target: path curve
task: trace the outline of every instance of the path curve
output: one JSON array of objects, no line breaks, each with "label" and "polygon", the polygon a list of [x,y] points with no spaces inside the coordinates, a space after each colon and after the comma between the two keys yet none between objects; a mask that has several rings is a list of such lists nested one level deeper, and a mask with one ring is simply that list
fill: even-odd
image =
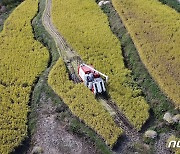
[{"label": "path curve", "polygon": [[[61,52],[66,52],[67,55],[69,52],[73,52],[74,55],[78,55],[77,54],[76,52],[72,50],[72,48],[66,41],[53,24],[51,20],[51,8],[52,0],[46,0],[46,7],[44,12],[43,15],[42,21],[45,28],[47,32],[51,35],[55,42],[58,49],[59,54],[63,57],[63,53]],[[117,106],[115,103],[108,99],[100,98],[101,99],[104,101],[105,100],[108,105],[116,112],[116,114],[113,118],[117,125],[123,129],[126,137],[127,139],[128,144],[131,144],[135,142],[140,142],[141,140],[141,134],[135,130],[135,129],[130,123],[123,113],[120,111],[119,111]],[[81,58],[80,60],[82,61]]]}]

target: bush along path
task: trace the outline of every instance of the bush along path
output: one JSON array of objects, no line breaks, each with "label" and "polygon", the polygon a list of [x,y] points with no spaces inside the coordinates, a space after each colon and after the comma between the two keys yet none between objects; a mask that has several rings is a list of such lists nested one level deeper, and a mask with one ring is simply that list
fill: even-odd
[{"label": "bush along path", "polygon": [[[176,110],[172,103],[164,94],[160,89],[157,84],[151,77],[144,65],[143,65],[133,42],[128,32],[124,26],[122,21],[118,14],[112,5],[113,4],[107,4],[102,7],[102,9],[107,16],[108,16],[109,24],[113,33],[114,33],[121,42],[121,46],[123,53],[124,58],[124,62],[129,69],[132,70],[132,75],[134,80],[136,81],[143,92],[144,96],[149,104],[151,109],[150,110],[150,117],[146,124],[144,126],[141,132],[143,132],[148,129],[152,129],[156,131],[163,136],[164,133],[168,132],[172,132],[178,135],[180,133],[178,133],[180,128],[179,124],[175,124],[171,126],[166,125],[164,121],[163,120],[164,113],[168,111],[172,113],[173,114],[178,114],[179,112],[180,111]],[[164,145],[160,145],[161,149],[162,149],[168,153],[169,153],[169,151]],[[157,141],[157,143],[163,143],[158,141]],[[154,143],[153,140],[151,143],[155,144]]]},{"label": "bush along path", "polygon": [[166,5],[174,9],[178,12],[180,12],[180,1],[178,0],[159,0],[162,4]]}]

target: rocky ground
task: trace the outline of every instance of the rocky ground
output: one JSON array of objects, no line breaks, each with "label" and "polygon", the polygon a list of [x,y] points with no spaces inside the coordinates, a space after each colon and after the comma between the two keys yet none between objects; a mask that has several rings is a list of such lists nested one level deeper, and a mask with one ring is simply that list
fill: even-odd
[{"label": "rocky ground", "polygon": [[1,3],[0,5],[0,26],[2,26],[4,22],[5,18],[6,17],[4,17],[6,13],[5,14],[6,10],[6,7],[5,6],[1,6]]},{"label": "rocky ground", "polygon": [[32,137],[32,143],[31,147],[28,152],[28,154],[31,154],[37,151],[42,152],[45,154],[95,154],[96,152],[95,148],[91,145],[84,140],[86,139],[81,139],[67,131],[62,123],[57,120],[57,115],[56,108],[53,104],[50,98],[46,100],[46,95],[42,93],[40,101],[40,105],[37,110],[38,116],[37,126],[36,131]]},{"label": "rocky ground", "polygon": [[163,133],[159,135],[159,139],[156,141],[155,146],[155,150],[157,154],[172,154],[172,151],[171,153],[170,148],[169,150],[166,146],[167,142],[166,142],[168,138],[169,138],[171,134],[167,133],[168,134]]}]

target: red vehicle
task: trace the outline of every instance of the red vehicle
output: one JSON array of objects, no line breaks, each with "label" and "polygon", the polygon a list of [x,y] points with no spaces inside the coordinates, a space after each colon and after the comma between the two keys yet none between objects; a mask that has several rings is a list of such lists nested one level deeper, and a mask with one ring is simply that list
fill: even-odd
[{"label": "red vehicle", "polygon": [[101,94],[105,92],[106,92],[106,90],[104,82],[104,80],[100,77],[103,76],[106,78],[106,83],[108,79],[108,77],[107,76],[96,70],[91,66],[90,65],[82,64],[80,66],[79,64],[78,70],[78,74],[82,82],[84,82],[85,86],[87,86],[95,95],[97,94]]}]

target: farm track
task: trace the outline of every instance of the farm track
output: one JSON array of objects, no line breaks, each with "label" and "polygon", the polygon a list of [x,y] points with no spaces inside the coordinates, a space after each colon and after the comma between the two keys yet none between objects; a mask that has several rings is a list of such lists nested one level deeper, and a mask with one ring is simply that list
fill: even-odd
[{"label": "farm track", "polygon": [[[68,68],[71,73],[71,76],[75,83],[79,82],[77,78],[78,78],[72,65],[71,62],[77,60],[78,58],[78,63],[83,63],[82,59],[78,56],[76,52],[72,50],[72,48],[68,45],[66,41],[63,37],[54,26],[52,23],[51,18],[51,8],[52,0],[46,0],[46,4],[44,14],[43,12],[42,22],[47,32],[53,37],[55,42],[58,49],[59,54],[62,56]],[[129,144],[136,142],[140,142],[141,140],[141,134],[138,132],[136,130],[130,123],[129,121],[121,111],[120,112],[116,104],[108,97],[98,97],[97,99],[100,101],[105,101],[111,108],[115,113],[115,114],[113,117],[116,124],[124,130],[125,136]],[[71,55],[70,61],[66,62],[67,55]],[[74,58],[73,56],[74,54]]]},{"label": "farm track", "polygon": [[137,132],[133,125],[132,125],[123,113],[119,111],[118,107],[117,106],[111,99],[107,98],[105,98],[101,97],[100,99],[104,100],[112,109],[116,114],[113,117],[117,125],[123,129],[127,138],[131,141],[133,142],[137,142],[140,141],[141,136],[139,132]]}]

